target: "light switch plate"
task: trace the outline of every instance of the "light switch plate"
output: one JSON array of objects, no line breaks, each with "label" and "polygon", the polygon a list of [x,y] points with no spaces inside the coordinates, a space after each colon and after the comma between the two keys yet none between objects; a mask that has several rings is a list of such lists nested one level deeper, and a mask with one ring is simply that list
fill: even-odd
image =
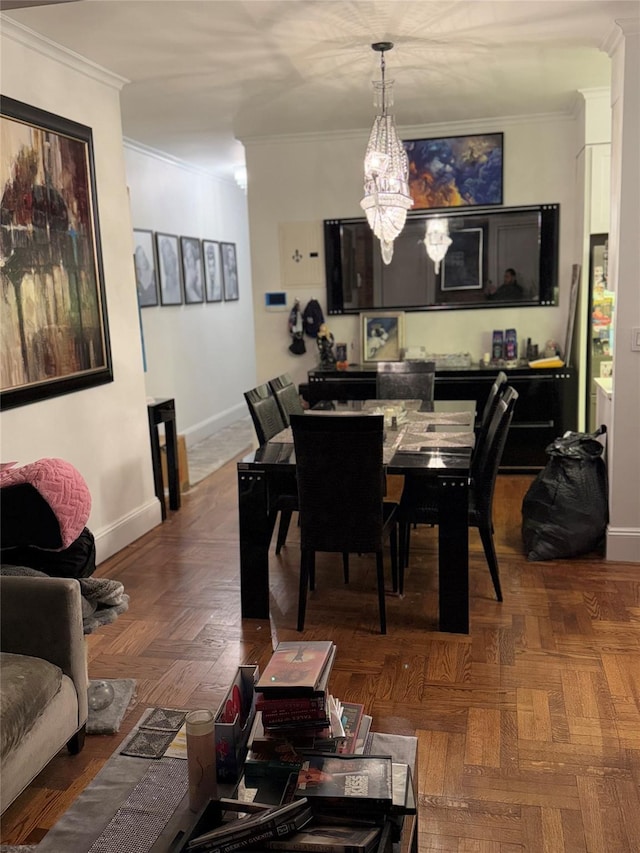
[{"label": "light switch plate", "polygon": [[631,351],[640,351],[640,327],[632,327],[632,332]]}]

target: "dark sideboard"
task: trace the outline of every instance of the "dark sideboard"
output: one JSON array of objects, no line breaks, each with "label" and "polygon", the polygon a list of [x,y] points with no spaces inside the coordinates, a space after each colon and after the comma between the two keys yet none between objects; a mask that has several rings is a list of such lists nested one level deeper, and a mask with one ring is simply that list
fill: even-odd
[{"label": "dark sideboard", "polygon": [[[568,430],[577,430],[578,395],[578,381],[576,369],[567,367],[538,369],[526,366],[510,369],[493,366],[485,367],[478,366],[462,369],[440,369],[436,370],[435,399],[477,399],[477,417],[481,413],[491,386],[499,369],[507,373],[509,382],[519,393],[501,467],[502,472],[527,472],[536,471],[545,466],[549,458],[544,449],[556,438]],[[376,399],[376,365],[351,365],[344,370],[330,369],[317,369],[309,371],[307,384],[300,386],[301,394],[311,407],[322,400]]]}]

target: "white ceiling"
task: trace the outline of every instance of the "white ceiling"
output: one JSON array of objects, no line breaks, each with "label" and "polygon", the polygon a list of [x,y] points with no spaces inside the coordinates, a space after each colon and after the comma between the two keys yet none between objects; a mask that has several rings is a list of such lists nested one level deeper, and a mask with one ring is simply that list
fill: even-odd
[{"label": "white ceiling", "polygon": [[387,77],[395,80],[395,114],[398,127],[572,110],[576,90],[609,85],[610,59],[600,48],[615,29],[615,19],[638,18],[640,0],[384,0],[380,2],[336,0],[82,0],[8,11],[3,14],[129,80],[121,95],[124,136],[210,170],[229,174],[243,159],[243,148],[234,138],[363,129],[366,135],[374,114],[370,81],[379,78],[379,55],[370,49],[371,42],[392,41],[396,47],[386,55]]}]

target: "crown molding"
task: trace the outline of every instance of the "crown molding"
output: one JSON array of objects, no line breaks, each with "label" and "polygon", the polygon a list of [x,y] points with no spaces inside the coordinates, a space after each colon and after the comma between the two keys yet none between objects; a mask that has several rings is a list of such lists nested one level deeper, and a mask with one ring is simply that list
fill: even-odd
[{"label": "crown molding", "polygon": [[111,71],[72,51],[23,25],[0,14],[1,31],[2,36],[21,44],[84,75],[119,91],[131,81]]},{"label": "crown molding", "polygon": [[164,163],[194,174],[214,179],[226,185],[232,186],[237,188],[237,184],[233,177],[224,173],[211,170],[195,165],[158,149],[152,147],[128,137],[123,137],[123,146],[127,149],[155,159]]},{"label": "crown molding", "polygon": [[[451,136],[478,133],[491,133],[503,131],[505,127],[534,123],[566,121],[574,121],[573,106],[570,111],[509,116],[489,117],[478,119],[417,125],[402,125],[396,121],[398,132],[401,138],[420,138],[432,136]],[[320,131],[285,134],[248,135],[236,134],[236,138],[245,145],[272,144],[362,139],[370,134],[370,125],[366,128],[334,131]]]}]

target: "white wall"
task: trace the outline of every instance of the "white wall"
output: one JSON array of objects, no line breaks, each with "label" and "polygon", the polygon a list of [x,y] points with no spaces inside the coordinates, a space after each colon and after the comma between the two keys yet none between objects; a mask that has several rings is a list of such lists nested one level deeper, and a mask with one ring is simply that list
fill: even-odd
[{"label": "white wall", "polygon": [[253,309],[246,195],[233,181],[225,181],[127,141],[125,145],[125,158],[133,227],[157,232],[236,243],[240,298],[232,302],[147,307],[141,310],[147,368],[145,383],[149,397],[170,397],[175,399],[178,431],[184,434],[188,446],[247,414],[242,392],[255,385],[255,351],[253,345]]},{"label": "white wall", "polygon": [[[249,181],[249,214],[253,270],[257,368],[259,381],[288,370],[297,382],[305,381],[307,371],[319,361],[314,341],[306,338],[307,352],[303,357],[288,353],[287,315],[264,311],[264,292],[282,289],[278,239],[278,223],[316,220],[363,215],[358,203],[362,196],[362,165],[369,129],[359,133],[291,138],[245,140]],[[568,117],[544,117],[529,119],[499,119],[471,124],[398,129],[404,139],[497,131],[504,131],[504,206],[513,206],[534,203],[560,203],[559,307],[502,308],[406,313],[406,345],[425,345],[432,353],[469,352],[477,360],[490,348],[492,329],[516,328],[519,339],[530,337],[543,348],[548,338],[564,344],[572,264],[581,262],[580,245],[576,243],[575,120]],[[348,355],[352,362],[360,359],[358,316],[328,317],[328,324],[337,340],[354,344]],[[289,305],[298,296],[303,306],[313,294],[326,309],[324,285],[288,288]]]},{"label": "white wall", "polygon": [[88,524],[97,539],[98,559],[102,560],[156,525],[160,519],[160,506],[154,494],[149,446],[149,436],[134,274],[131,256],[132,238],[125,177],[119,99],[119,80],[61,51],[7,21],[2,20],[1,53],[2,94],[91,127],[93,131],[97,192],[114,381],[108,384],[5,411],[0,416],[3,459],[27,462],[46,457],[60,457],[72,463],[86,479],[94,502]]}]

